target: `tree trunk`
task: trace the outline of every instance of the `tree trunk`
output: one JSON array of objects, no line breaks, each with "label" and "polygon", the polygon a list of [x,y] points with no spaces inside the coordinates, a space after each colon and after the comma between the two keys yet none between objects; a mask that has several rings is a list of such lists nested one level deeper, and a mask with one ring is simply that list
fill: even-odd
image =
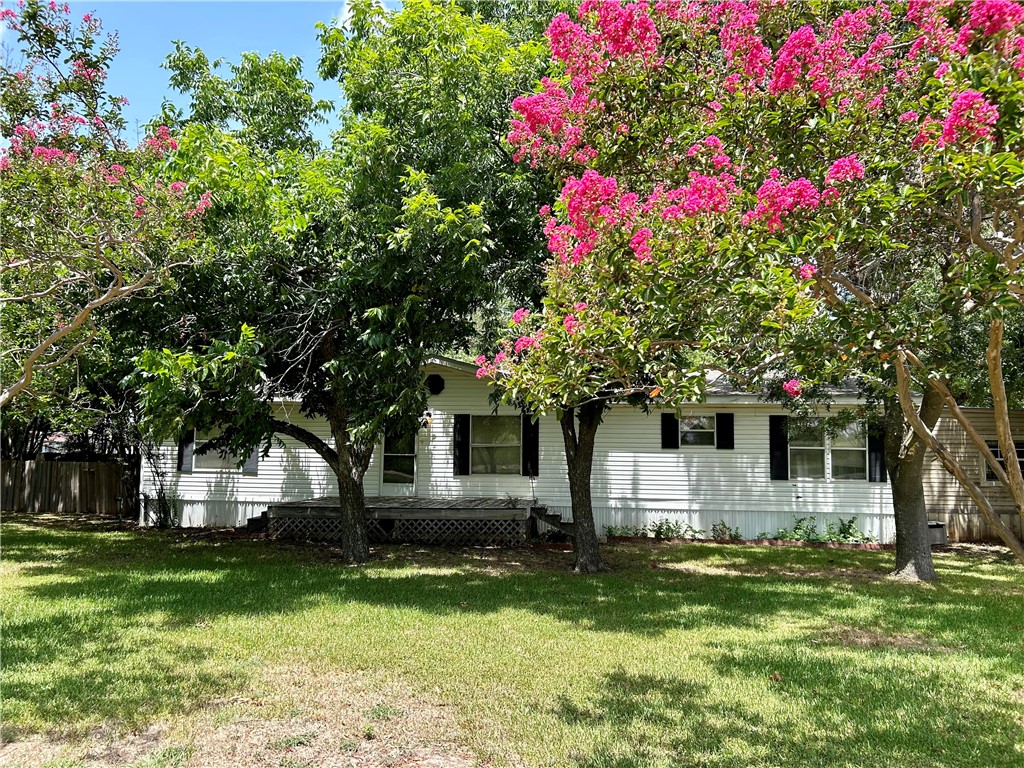
[{"label": "tree trunk", "polygon": [[[909,353],[901,351],[896,359],[894,366],[897,374],[899,401],[906,418],[916,433],[935,454],[946,470],[954,477],[975,503],[984,518],[1020,562],[1024,563],[1024,544],[1002,520],[979,485],[944,444],[940,442],[921,420],[914,403],[910,386],[910,373],[907,366]],[[927,387],[942,393],[945,403],[975,445],[987,451],[986,460],[1003,474],[1001,479],[1005,478],[1005,472],[994,460],[984,441],[962,413],[947,389],[939,380],[931,379]]]},{"label": "tree trunk", "polygon": [[594,573],[603,569],[603,565],[594,520],[591,490],[591,476],[596,432],[601,422],[606,405],[602,400],[565,410],[560,420],[564,442],[574,526],[574,547],[575,559],[574,570],[579,573]]},{"label": "tree trunk", "polygon": [[343,470],[336,473],[338,479],[341,532],[341,545],[342,557],[346,563],[361,563],[369,559],[370,555],[366,518],[365,497],[363,482],[363,472],[347,472]]},{"label": "tree trunk", "polygon": [[[933,565],[928,530],[928,522],[923,483],[923,465],[927,447],[924,442],[910,427],[904,417],[897,397],[889,397],[884,402],[884,432],[886,465],[890,478],[896,529],[896,566],[893,575],[902,580],[915,581],[931,581],[937,578]],[[930,429],[934,428],[942,411],[943,404],[941,396],[930,390],[925,394],[919,410],[921,421]]]},{"label": "tree trunk", "polygon": [[366,562],[370,556],[363,481],[372,454],[373,442],[352,443],[347,426],[347,413],[343,406],[336,405],[329,409],[327,416],[335,443],[334,448],[309,431],[288,421],[274,420],[272,424],[274,431],[293,437],[317,452],[325,461],[334,473],[338,481],[341,549],[345,562],[352,563]]}]

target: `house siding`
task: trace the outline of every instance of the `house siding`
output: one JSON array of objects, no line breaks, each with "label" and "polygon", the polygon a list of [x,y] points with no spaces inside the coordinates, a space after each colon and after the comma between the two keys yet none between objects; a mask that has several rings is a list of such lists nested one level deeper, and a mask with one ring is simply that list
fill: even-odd
[{"label": "house siding", "polygon": [[[765,405],[735,402],[735,397],[692,407],[693,415],[733,412],[735,448],[727,451],[709,447],[661,448],[660,415],[620,406],[611,409],[598,431],[592,477],[593,501],[599,534],[609,525],[647,525],[664,518],[707,530],[721,519],[750,539],[760,532],[792,526],[794,517],[815,516],[820,527],[856,515],[858,527],[888,543],[894,536],[889,483],[811,480],[775,481],[770,479],[768,416],[783,412]],[[536,479],[515,475],[456,475],[453,464],[454,415],[519,415],[514,408],[489,404],[489,388],[467,371],[432,364],[424,370],[444,377],[444,391],[428,399],[429,420],[417,439],[417,496],[470,496],[534,498],[568,520],[571,516],[561,430],[555,416],[542,417],[539,427],[539,470]],[[336,482],[324,462],[310,450],[290,438],[282,438],[260,462],[256,477],[232,471],[179,473],[175,470],[176,448],[168,445],[160,454],[170,483],[180,502],[182,525],[240,525],[272,503],[336,494]],[[381,494],[379,446],[365,478],[366,495]],[[305,426],[330,443],[329,428],[324,420],[303,420]],[[153,496],[155,489],[149,472],[144,473],[143,491]],[[299,418],[294,407],[282,410],[281,417]]]},{"label": "house siding", "polygon": [[[948,536],[951,541],[999,541],[998,537],[982,516],[976,505],[955,479],[945,471],[938,459],[930,451],[923,470],[926,501],[930,519],[945,522]],[[973,446],[960,424],[945,410],[936,426],[935,435],[954,455],[971,477],[976,479],[1004,523],[1020,537],[1024,534],[1024,521],[1018,513],[1010,495],[1000,484],[984,481],[984,462],[980,452]],[[996,441],[996,435],[992,409],[972,408],[963,410],[970,422],[987,441]],[[1024,412],[1013,412],[1011,416],[1011,430],[1014,435],[1024,435]]]}]

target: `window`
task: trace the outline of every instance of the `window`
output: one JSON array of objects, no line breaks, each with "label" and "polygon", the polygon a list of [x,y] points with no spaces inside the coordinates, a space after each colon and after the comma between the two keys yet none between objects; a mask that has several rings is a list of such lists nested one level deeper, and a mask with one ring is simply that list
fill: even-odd
[{"label": "window", "polygon": [[715,446],[716,422],[714,415],[684,417],[679,420],[680,436],[680,446]]},{"label": "window", "polygon": [[222,455],[218,449],[212,449],[204,453],[199,453],[205,444],[219,436],[222,432],[217,431],[205,432],[197,431],[194,445],[193,466],[194,470],[239,470],[240,458],[232,454]]},{"label": "window", "polygon": [[789,432],[789,478],[848,480],[868,480],[868,442],[863,423],[856,422],[841,428],[833,434],[827,434],[822,419],[796,421]]},{"label": "window", "polygon": [[386,433],[383,442],[383,467],[382,482],[389,484],[411,484],[415,482],[416,437],[415,433],[403,435],[394,433]]},{"label": "window", "polygon": [[835,434],[828,436],[831,447],[831,478],[837,480],[868,480],[868,449],[867,436],[862,422],[855,422],[844,427]]},{"label": "window", "polygon": [[825,441],[824,428],[820,421],[815,419],[801,422],[791,422],[792,426],[789,436],[789,461],[791,478],[810,478],[825,479]]},{"label": "window", "polygon": [[482,416],[472,415],[470,425],[470,474],[520,474],[521,464],[521,416]]},{"label": "window", "polygon": [[[987,445],[992,451],[1001,467],[1005,470],[1005,465],[1003,457],[997,441],[987,441]],[[984,468],[984,477],[986,482],[997,482],[997,478],[995,474],[983,457],[982,464]],[[1024,465],[1024,442],[1020,441],[1015,441],[1015,447],[1018,460]]]}]

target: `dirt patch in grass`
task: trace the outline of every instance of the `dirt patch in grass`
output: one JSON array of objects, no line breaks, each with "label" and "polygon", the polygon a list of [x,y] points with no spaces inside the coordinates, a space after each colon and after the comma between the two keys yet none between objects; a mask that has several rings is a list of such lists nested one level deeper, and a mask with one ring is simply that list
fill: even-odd
[{"label": "dirt patch in grass", "polygon": [[920,634],[890,634],[867,629],[837,626],[829,628],[815,642],[839,645],[846,647],[869,649],[893,649],[903,651],[914,651],[930,653],[952,653],[953,649],[935,643],[932,639]]},{"label": "dirt patch in grass", "polygon": [[173,723],[157,723],[143,731],[125,734],[98,728],[82,740],[61,741],[41,737],[0,745],[0,764],[14,768],[42,768],[48,764],[71,768],[240,768],[470,768],[486,765],[464,747],[461,731],[452,711],[439,703],[424,700],[397,683],[381,681],[361,672],[328,674],[299,666],[276,669],[265,675],[249,695],[212,700],[205,709]]}]

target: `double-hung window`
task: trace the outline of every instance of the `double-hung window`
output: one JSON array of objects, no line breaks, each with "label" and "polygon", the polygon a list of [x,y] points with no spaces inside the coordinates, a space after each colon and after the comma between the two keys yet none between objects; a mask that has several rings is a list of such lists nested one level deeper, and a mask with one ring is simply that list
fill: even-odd
[{"label": "double-hung window", "polygon": [[202,432],[197,429],[194,446],[193,469],[201,471],[205,470],[216,471],[239,471],[240,457],[233,454],[222,454],[218,449],[213,449],[202,452],[207,443],[221,435],[220,431]]},{"label": "double-hung window", "polygon": [[680,447],[691,446],[705,446],[714,447],[716,443],[716,420],[714,415],[707,415],[684,417],[679,419],[679,426],[680,432],[679,437]]},{"label": "double-hung window", "polygon": [[470,474],[520,474],[521,462],[521,416],[472,415],[470,423]]},{"label": "double-hung window", "polygon": [[830,433],[826,431],[822,419],[806,419],[792,424],[789,435],[789,478],[798,479],[868,480],[868,446],[867,435],[862,422],[854,422]]},{"label": "double-hung window", "polygon": [[388,484],[411,484],[415,482],[416,441],[416,434],[403,434],[392,432],[387,432],[384,437],[383,446],[383,457],[382,482]]},{"label": "double-hung window", "polygon": [[[997,441],[987,441],[987,445],[992,451],[1000,466],[1005,470],[1005,461]],[[983,458],[982,463],[984,470],[984,477],[986,482],[997,482],[996,474]],[[1015,441],[1015,447],[1018,460],[1024,465],[1024,441]]]}]

